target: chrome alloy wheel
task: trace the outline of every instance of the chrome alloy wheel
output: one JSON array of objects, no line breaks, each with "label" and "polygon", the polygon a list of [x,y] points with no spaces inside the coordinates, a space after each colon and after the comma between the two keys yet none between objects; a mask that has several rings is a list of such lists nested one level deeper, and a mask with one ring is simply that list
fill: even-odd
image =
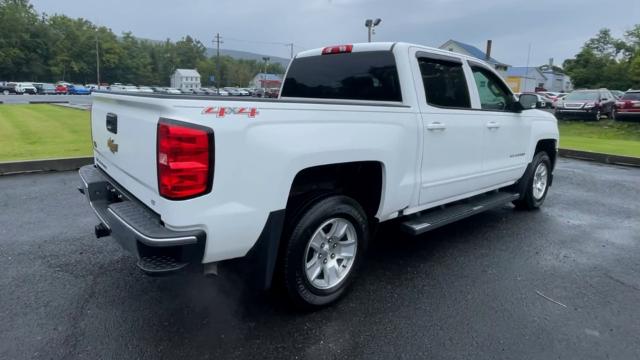
[{"label": "chrome alloy wheel", "polygon": [[318,289],[326,290],[337,286],[346,278],[353,266],[357,250],[357,232],[351,222],[343,218],[331,218],[321,224],[313,234],[306,247],[304,260],[305,272],[307,279],[312,286]]},{"label": "chrome alloy wheel", "polygon": [[536,168],[534,175],[532,187],[533,187],[533,195],[536,200],[540,200],[544,195],[547,187],[548,179],[547,173],[548,175],[547,165],[542,161]]}]

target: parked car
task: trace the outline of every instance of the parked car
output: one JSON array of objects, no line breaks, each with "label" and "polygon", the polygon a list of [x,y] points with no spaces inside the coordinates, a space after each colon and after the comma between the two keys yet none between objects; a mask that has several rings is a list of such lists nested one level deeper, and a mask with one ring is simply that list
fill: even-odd
[{"label": "parked car", "polygon": [[569,94],[567,93],[558,93],[558,95],[553,98],[552,103],[552,108],[554,108],[554,110],[557,106],[557,103]]},{"label": "parked car", "polygon": [[221,88],[217,90],[218,95],[221,96],[230,96],[231,94],[227,91]]},{"label": "parked car", "polygon": [[33,83],[22,82],[19,82],[15,83],[15,93],[18,94],[29,94],[33,95],[37,94],[37,90]]},{"label": "parked car", "polygon": [[165,93],[166,95],[166,88],[162,87],[154,86],[150,88],[152,89],[154,93],[161,93],[159,94]]},{"label": "parked car", "polygon": [[196,89],[192,89],[192,93],[196,95],[207,95],[207,92],[200,88],[194,88]]},{"label": "parked car", "polygon": [[55,93],[59,95],[65,95],[68,93],[68,89],[66,85],[62,84],[57,84],[55,87]]},{"label": "parked car", "polygon": [[625,92],[618,90],[611,90],[611,92],[614,96],[616,99],[620,99],[625,93]]},{"label": "parked car", "polygon": [[179,89],[180,93],[184,95],[193,95],[194,93],[192,89],[181,89],[183,88]]},{"label": "parked car", "polygon": [[616,115],[618,119],[636,118],[640,118],[640,90],[628,90],[621,98],[616,101]]},{"label": "parked car", "polygon": [[139,86],[138,89],[139,92],[144,93],[153,93],[154,91],[151,87],[143,86]]},{"label": "parked car", "polygon": [[229,95],[234,96],[243,96],[243,94],[241,91],[236,88],[232,87],[226,87],[222,89],[229,93]]},{"label": "parked car", "polygon": [[595,90],[577,90],[570,93],[562,100],[558,102],[555,112],[556,117],[560,119],[571,116],[576,117],[584,117],[598,121],[603,115],[607,115],[611,119],[615,119],[616,112],[615,99],[609,90],[605,89],[599,89]]},{"label": "parked car", "polygon": [[56,93],[56,87],[54,84],[46,83],[33,83],[37,90],[37,93],[43,95],[55,95]]},{"label": "parked car", "polygon": [[265,92],[264,97],[267,98],[278,98],[280,90],[279,88],[268,88],[270,89],[266,89]]},{"label": "parked car", "polygon": [[91,91],[87,88],[82,85],[68,85],[67,90],[68,94],[73,95],[87,95],[91,94]]},{"label": "parked car", "polygon": [[16,84],[14,83],[7,83],[3,85],[0,85],[0,93],[4,94],[2,95],[16,94],[16,89],[15,91]]},{"label": "parked car", "polygon": [[165,90],[167,94],[177,95],[178,94],[182,94],[181,91],[175,88],[166,88]]},{"label": "parked car", "polygon": [[217,91],[215,89],[205,88],[201,88],[202,91],[207,95],[217,95]]},{"label": "parked car", "polygon": [[[358,270],[376,224],[393,219],[407,234],[418,235],[473,214],[512,202],[520,209],[538,209],[545,201],[552,178],[559,136],[557,122],[552,114],[530,108],[538,100],[531,94],[522,94],[518,102],[494,67],[476,58],[415,45],[397,42],[344,45],[306,51],[291,61],[280,96],[284,101],[263,102],[242,98],[193,98],[171,99],[135,94],[95,94],[91,114],[95,163],[81,168],[82,190],[99,220],[94,233],[100,237],[110,235],[137,258],[137,267],[149,275],[166,275],[195,269],[210,274],[225,274],[225,266],[233,264],[263,289],[277,284],[298,307],[317,308],[331,304],[344,295]],[[127,124],[117,128],[103,125],[112,112],[111,125]]]}]

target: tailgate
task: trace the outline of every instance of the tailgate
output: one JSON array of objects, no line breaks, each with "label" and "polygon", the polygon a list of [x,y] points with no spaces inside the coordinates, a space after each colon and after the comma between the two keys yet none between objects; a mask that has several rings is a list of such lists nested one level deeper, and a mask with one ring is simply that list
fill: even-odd
[{"label": "tailgate", "polygon": [[167,108],[155,99],[113,94],[95,94],[93,100],[91,120],[91,126],[96,163],[112,178],[119,183],[140,200],[152,208],[154,198],[158,196],[156,153],[156,135],[158,121],[162,114],[167,112]]}]

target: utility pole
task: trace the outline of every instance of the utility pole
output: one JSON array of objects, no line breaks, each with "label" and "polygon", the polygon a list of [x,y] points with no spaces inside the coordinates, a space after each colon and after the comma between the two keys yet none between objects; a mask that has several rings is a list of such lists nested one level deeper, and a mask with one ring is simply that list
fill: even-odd
[{"label": "utility pole", "polygon": [[264,57],[262,58],[265,63],[265,68],[263,75],[263,81],[262,85],[264,89],[265,85],[267,78],[267,74],[268,64],[270,60],[270,57]]},{"label": "utility pole", "polygon": [[290,43],[286,45],[290,47],[290,58],[293,59],[294,53],[294,43]]},{"label": "utility pole", "polygon": [[98,34],[96,31],[96,67],[97,85],[99,91],[100,89],[101,82],[100,75],[100,64],[99,49],[99,45]]},{"label": "utility pole", "polygon": [[219,61],[220,53],[220,44],[224,42],[222,40],[221,42],[221,37],[219,33],[216,33],[215,39],[214,42],[216,45],[216,78],[215,82],[216,86],[216,89],[219,90],[220,76],[220,65]]}]

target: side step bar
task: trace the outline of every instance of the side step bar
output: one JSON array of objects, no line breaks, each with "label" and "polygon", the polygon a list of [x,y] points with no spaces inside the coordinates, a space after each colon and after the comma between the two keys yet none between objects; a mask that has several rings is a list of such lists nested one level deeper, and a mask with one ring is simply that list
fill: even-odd
[{"label": "side step bar", "polygon": [[401,226],[402,230],[412,235],[419,235],[437,228],[490,209],[503,205],[519,198],[519,194],[507,192],[493,192],[485,194],[479,195],[466,200],[449,205],[443,208],[439,208],[428,210],[402,223]]}]

